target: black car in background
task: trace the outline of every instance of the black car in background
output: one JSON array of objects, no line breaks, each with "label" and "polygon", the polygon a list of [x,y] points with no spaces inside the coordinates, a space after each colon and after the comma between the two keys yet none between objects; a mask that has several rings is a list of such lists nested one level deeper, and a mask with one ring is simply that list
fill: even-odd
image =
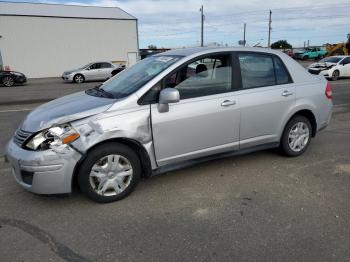
[{"label": "black car in background", "polygon": [[8,71],[0,70],[0,84],[6,86],[6,87],[10,87],[17,84],[22,84],[26,83],[27,79],[25,75],[23,73],[12,71]]}]

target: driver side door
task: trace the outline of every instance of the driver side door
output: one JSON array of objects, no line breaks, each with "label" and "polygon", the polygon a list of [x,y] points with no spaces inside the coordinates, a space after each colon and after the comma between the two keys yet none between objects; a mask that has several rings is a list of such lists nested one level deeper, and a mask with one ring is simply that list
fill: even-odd
[{"label": "driver side door", "polygon": [[169,87],[178,89],[180,96],[180,101],[177,103],[169,104],[169,112],[159,112],[158,108],[158,104],[151,104],[151,114],[154,145],[157,164],[161,166],[217,153],[238,149],[239,145],[239,126],[240,116],[238,99],[233,91],[232,78],[232,59],[229,53],[207,56],[188,63],[167,77],[162,82],[162,88]]},{"label": "driver side door", "polygon": [[95,64],[91,64],[86,70],[85,68],[84,75],[86,80],[94,80],[99,79],[99,70],[101,66],[100,63],[93,63]]},{"label": "driver side door", "polygon": [[350,77],[350,57],[345,58],[343,61],[341,61],[342,66],[340,68],[341,71],[340,76],[349,77]]}]

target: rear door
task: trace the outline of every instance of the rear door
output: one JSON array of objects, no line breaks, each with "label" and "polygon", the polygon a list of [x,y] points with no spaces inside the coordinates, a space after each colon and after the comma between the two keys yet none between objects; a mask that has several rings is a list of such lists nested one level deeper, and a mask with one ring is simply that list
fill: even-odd
[{"label": "rear door", "polygon": [[241,90],[237,92],[239,98],[241,114],[240,131],[240,148],[245,148],[279,141],[279,136],[280,128],[285,119],[295,104],[295,87],[289,74],[281,59],[274,55],[259,53],[238,53],[236,58],[240,68],[241,80]]},{"label": "rear door", "polygon": [[100,79],[105,80],[111,77],[112,76],[111,73],[114,68],[111,63],[106,62],[102,62],[104,63],[101,63],[101,68],[99,74]]},{"label": "rear door", "polygon": [[180,94],[180,102],[169,105],[169,112],[159,113],[156,103],[151,106],[152,126],[155,153],[158,165],[164,165],[217,153],[238,149],[239,131],[239,104],[236,96],[232,88],[232,58],[230,53],[222,53],[214,55],[210,55],[195,59],[171,74],[162,81],[162,87],[170,87],[178,89]]}]

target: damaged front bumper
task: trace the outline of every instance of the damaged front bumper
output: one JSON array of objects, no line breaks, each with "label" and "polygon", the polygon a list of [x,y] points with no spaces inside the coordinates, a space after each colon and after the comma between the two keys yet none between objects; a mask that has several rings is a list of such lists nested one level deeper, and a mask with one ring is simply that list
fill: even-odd
[{"label": "damaged front bumper", "polygon": [[34,193],[41,194],[59,194],[70,193],[72,189],[72,181],[74,170],[82,156],[77,151],[66,145],[58,150],[32,151],[23,149],[13,142],[12,138],[7,147],[6,158],[12,167],[12,172],[19,185],[25,189]]}]

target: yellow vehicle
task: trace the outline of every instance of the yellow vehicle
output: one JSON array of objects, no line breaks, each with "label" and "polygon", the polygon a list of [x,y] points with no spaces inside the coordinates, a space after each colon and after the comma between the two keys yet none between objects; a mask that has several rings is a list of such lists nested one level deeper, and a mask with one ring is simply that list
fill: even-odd
[{"label": "yellow vehicle", "polygon": [[350,51],[350,34],[348,34],[347,38],[348,38],[346,43],[330,44],[326,44],[327,56],[342,55],[349,55]]}]

